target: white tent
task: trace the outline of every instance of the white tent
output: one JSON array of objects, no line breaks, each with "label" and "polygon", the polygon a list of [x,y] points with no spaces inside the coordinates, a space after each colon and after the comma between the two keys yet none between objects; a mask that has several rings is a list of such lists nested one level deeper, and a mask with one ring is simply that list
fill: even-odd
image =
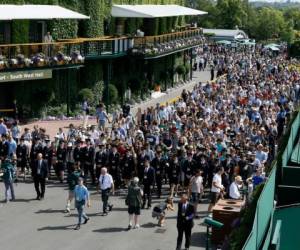
[{"label": "white tent", "polygon": [[89,17],[68,9],[55,5],[0,5],[0,20],[37,20],[60,19],[89,19]]},{"label": "white tent", "polygon": [[136,18],[155,18],[173,16],[182,16],[203,15],[208,13],[203,11],[202,11],[177,5],[113,5],[112,7],[111,14],[113,17]]}]

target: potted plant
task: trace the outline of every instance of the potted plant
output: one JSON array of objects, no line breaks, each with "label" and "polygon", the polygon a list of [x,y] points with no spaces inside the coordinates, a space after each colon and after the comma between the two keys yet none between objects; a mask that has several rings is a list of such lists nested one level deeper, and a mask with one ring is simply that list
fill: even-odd
[{"label": "potted plant", "polygon": [[59,51],[56,56],[57,60],[57,64],[60,65],[66,64],[65,63],[65,55],[61,52]]},{"label": "potted plant", "polygon": [[6,66],[5,57],[1,55],[0,56],[0,70],[4,69]]}]

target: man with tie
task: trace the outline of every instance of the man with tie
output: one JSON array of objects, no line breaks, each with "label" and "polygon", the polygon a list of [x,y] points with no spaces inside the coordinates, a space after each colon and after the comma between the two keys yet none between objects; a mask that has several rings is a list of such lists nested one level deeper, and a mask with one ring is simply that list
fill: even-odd
[{"label": "man with tie", "polygon": [[39,200],[44,198],[45,191],[45,187],[46,179],[48,174],[48,170],[47,161],[44,160],[42,154],[43,153],[38,153],[37,158],[32,166],[32,175],[36,192],[37,194],[37,198],[35,199]]},{"label": "man with tie", "polygon": [[181,200],[178,205],[177,227],[178,233],[176,250],[180,250],[182,245],[183,233],[185,233],[185,250],[188,250],[190,245],[192,228],[194,224],[193,220],[195,212],[194,211],[194,206],[188,202],[188,197],[185,193],[181,196]]},{"label": "man with tie", "polygon": [[99,178],[99,187],[101,191],[101,196],[103,204],[103,216],[105,216],[109,213],[107,213],[107,207],[110,212],[112,209],[113,205],[108,203],[110,193],[111,191],[113,195],[114,193],[114,184],[113,179],[111,175],[107,173],[107,168],[103,167],[101,170],[101,174]]},{"label": "man with tie", "polygon": [[144,187],[143,194],[144,192],[143,198],[143,202],[142,206],[143,210],[145,208],[146,200],[147,198],[147,208],[151,208],[152,190],[155,183],[155,171],[153,167],[151,166],[150,165],[150,160],[149,156],[145,156],[144,169],[143,183]]}]

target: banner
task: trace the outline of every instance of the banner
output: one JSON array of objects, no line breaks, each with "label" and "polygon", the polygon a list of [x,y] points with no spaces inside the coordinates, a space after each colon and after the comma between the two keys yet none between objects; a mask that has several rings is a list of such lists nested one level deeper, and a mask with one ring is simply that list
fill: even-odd
[{"label": "banner", "polygon": [[24,71],[6,72],[0,73],[0,83],[3,82],[22,81],[30,80],[47,79],[52,78],[52,70],[50,69],[46,69],[44,70],[36,70]]}]

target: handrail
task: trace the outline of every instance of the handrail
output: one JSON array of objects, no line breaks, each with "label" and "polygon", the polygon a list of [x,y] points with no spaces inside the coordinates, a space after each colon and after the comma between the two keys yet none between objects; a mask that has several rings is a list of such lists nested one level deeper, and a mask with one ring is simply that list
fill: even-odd
[{"label": "handrail", "polygon": [[[8,44],[2,44],[1,43],[0,48],[6,47],[5,48],[9,47],[26,46],[45,46],[62,45],[73,44],[77,44],[85,42],[93,41],[97,42],[98,41],[100,42],[120,40],[126,39],[130,39],[131,37],[123,36],[119,37],[103,36],[105,37],[88,38],[84,38],[64,39],[59,39],[58,41],[49,43],[40,42],[38,43],[28,43]],[[157,39],[170,36],[178,36],[190,33],[193,33],[200,32],[201,28],[193,28],[195,29],[184,30],[186,31],[168,33],[160,35],[153,36],[137,37],[132,37],[135,41],[146,39],[146,40]]]},{"label": "handrail", "polygon": [[202,30],[199,28],[194,28],[196,29],[191,29],[183,31],[177,32],[165,33],[165,34],[150,36],[139,37],[135,37],[135,39],[138,38],[158,38],[170,35],[180,35],[185,34],[189,32],[196,32],[196,31],[200,32]]},{"label": "handrail", "polygon": [[31,43],[13,44],[1,44],[0,47],[9,47],[26,46],[44,46],[62,45],[75,44],[79,44],[84,42],[93,41],[97,42],[97,41],[101,42],[102,41],[110,41],[119,40],[128,39],[128,37],[116,37],[114,38],[104,38],[106,39],[100,38],[83,38],[69,39],[71,40],[65,39],[64,41],[60,41],[49,43]]}]

